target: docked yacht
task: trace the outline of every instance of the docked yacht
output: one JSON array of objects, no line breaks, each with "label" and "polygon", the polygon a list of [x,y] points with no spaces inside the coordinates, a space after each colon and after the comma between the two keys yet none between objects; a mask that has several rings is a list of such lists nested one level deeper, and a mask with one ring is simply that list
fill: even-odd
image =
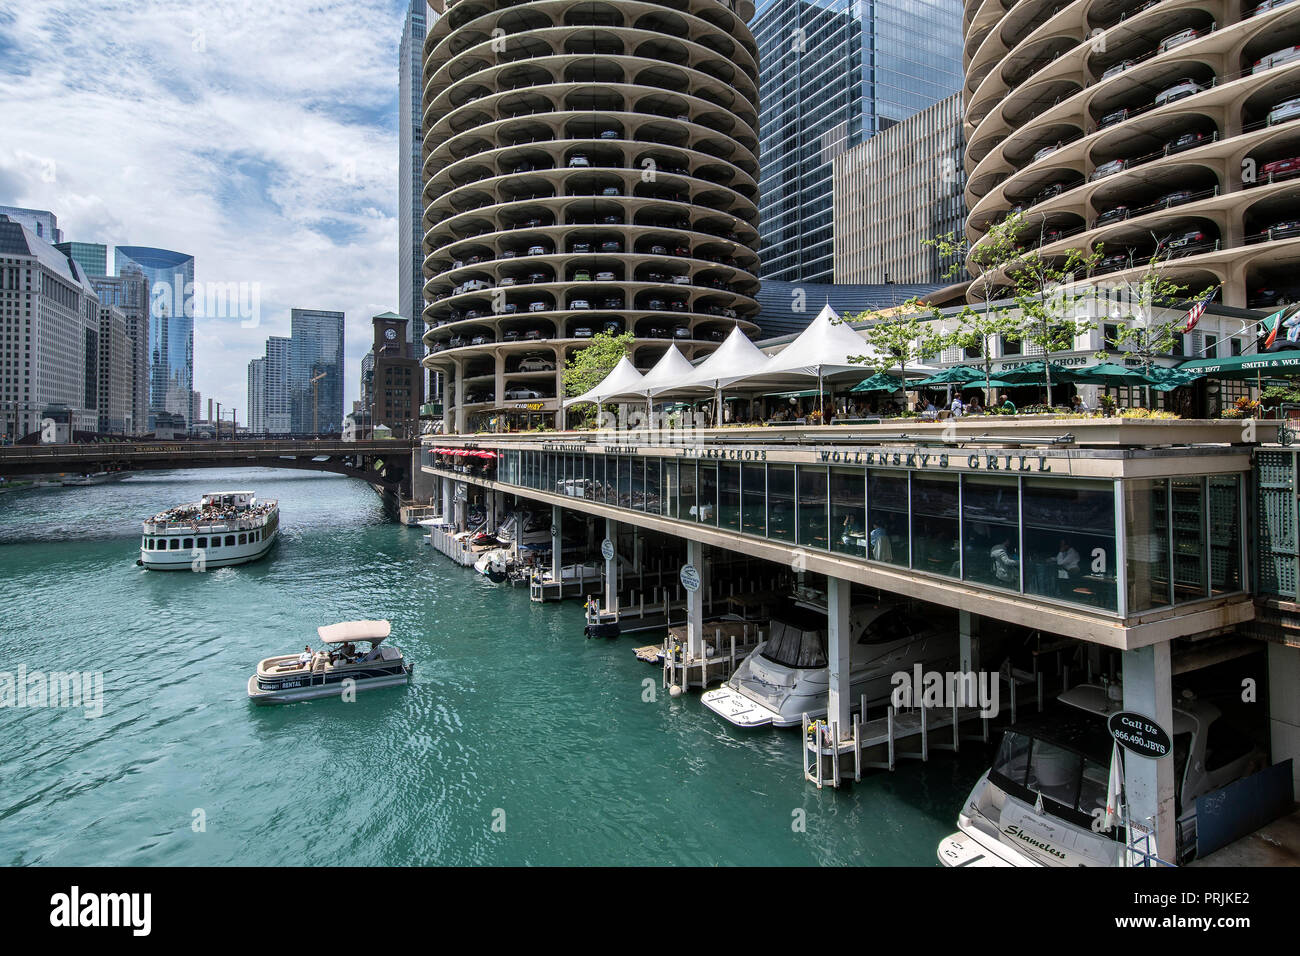
[{"label": "docked yacht", "polygon": [[[991,768],[978,780],[958,818],[959,831],[942,840],[937,851],[940,862],[949,867],[1113,866],[1142,865],[1146,859],[1128,848],[1127,830],[1122,817],[1103,830],[1111,786],[1113,740],[1107,728],[1107,717],[1122,709],[1120,687],[1083,684],[1059,695],[1057,711],[1041,719],[1018,722],[1005,732]],[[1264,766],[1264,754],[1224,722],[1217,706],[1187,696],[1174,707],[1172,726],[1178,863],[1190,861],[1196,849],[1196,800]],[[1207,760],[1207,740],[1212,733],[1216,737],[1213,758]]]},{"label": "docked yacht", "polygon": [[251,562],[265,556],[276,540],[279,520],[278,501],[259,501],[251,490],[203,494],[199,503],[177,506],[144,521],[139,564],[148,569],[163,570],[202,570]]},{"label": "docked yacht", "polygon": [[495,537],[503,543],[512,543],[518,545],[550,544],[551,539],[549,515],[525,511],[515,511],[504,519],[496,530]]},{"label": "docked yacht", "polygon": [[[827,651],[827,621],[825,609],[801,602],[773,613],[769,634],[744,660],[724,686],[705,692],[700,699],[705,706],[739,727],[799,726],[803,715],[818,717],[826,715],[829,686]],[[897,603],[859,606],[850,612],[850,697],[856,707],[864,696],[869,707],[889,700],[893,689],[892,675],[920,664],[924,669],[946,671],[955,667],[959,659],[959,639],[956,628],[923,619]]]},{"label": "docked yacht", "polygon": [[[405,684],[410,681],[414,666],[406,662],[400,649],[384,642],[391,634],[391,623],[386,620],[362,620],[322,626],[317,629],[318,636],[325,646],[322,650],[267,658],[259,662],[256,673],[249,678],[247,687],[249,699],[257,703],[283,703],[343,694],[352,688],[358,691]],[[368,645],[357,649],[356,644]]]}]

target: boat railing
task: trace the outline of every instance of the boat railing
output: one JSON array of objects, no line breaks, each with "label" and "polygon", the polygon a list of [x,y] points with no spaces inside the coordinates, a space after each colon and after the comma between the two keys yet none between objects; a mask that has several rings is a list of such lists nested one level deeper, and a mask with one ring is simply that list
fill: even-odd
[{"label": "boat railing", "polygon": [[203,533],[256,530],[265,526],[271,515],[269,510],[267,513],[256,518],[243,518],[204,522],[190,521],[147,521],[143,523],[145,534],[164,534],[188,532],[193,533]]}]

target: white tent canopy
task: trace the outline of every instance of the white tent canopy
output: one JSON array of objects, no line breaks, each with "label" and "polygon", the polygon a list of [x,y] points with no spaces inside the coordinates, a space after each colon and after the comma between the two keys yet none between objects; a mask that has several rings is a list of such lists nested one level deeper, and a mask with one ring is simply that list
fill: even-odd
[{"label": "white tent canopy", "polygon": [[869,373],[868,366],[850,361],[850,357],[871,355],[873,350],[864,338],[847,325],[839,322],[837,313],[827,304],[804,330],[780,352],[770,358],[767,364],[745,379],[745,384],[760,384],[754,378],[771,379],[783,376],[813,376],[822,377],[848,372]]},{"label": "white tent canopy", "polygon": [[693,371],[693,367],[674,343],[635,386],[620,392],[615,397],[620,397],[648,399],[671,387],[674,382]]},{"label": "white tent canopy", "polygon": [[715,391],[731,383],[758,372],[770,361],[770,357],[757,348],[737,325],[718,349],[671,387],[674,391],[678,389],[707,389]]},{"label": "white tent canopy", "polygon": [[628,357],[624,355],[610,373],[596,386],[579,396],[564,400],[564,407],[583,402],[602,403],[610,396],[621,394],[640,395],[639,386],[643,379],[642,373],[636,369]]}]

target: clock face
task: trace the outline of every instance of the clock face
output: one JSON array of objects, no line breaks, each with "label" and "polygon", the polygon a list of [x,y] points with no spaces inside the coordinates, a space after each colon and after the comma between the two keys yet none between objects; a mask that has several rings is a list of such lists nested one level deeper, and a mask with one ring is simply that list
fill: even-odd
[{"label": "clock face", "polygon": [[387,340],[392,340],[396,338],[396,330],[392,328],[388,328],[385,332],[385,336]]}]

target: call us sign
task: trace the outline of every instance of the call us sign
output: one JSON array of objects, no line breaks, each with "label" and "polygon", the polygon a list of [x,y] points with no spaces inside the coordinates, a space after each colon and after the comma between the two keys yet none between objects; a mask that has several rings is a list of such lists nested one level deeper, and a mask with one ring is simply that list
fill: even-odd
[{"label": "call us sign", "polygon": [[1156,723],[1139,714],[1121,711],[1111,715],[1108,720],[1108,728],[1113,738],[1128,751],[1143,756],[1157,759],[1168,756],[1173,750],[1170,735]]}]

